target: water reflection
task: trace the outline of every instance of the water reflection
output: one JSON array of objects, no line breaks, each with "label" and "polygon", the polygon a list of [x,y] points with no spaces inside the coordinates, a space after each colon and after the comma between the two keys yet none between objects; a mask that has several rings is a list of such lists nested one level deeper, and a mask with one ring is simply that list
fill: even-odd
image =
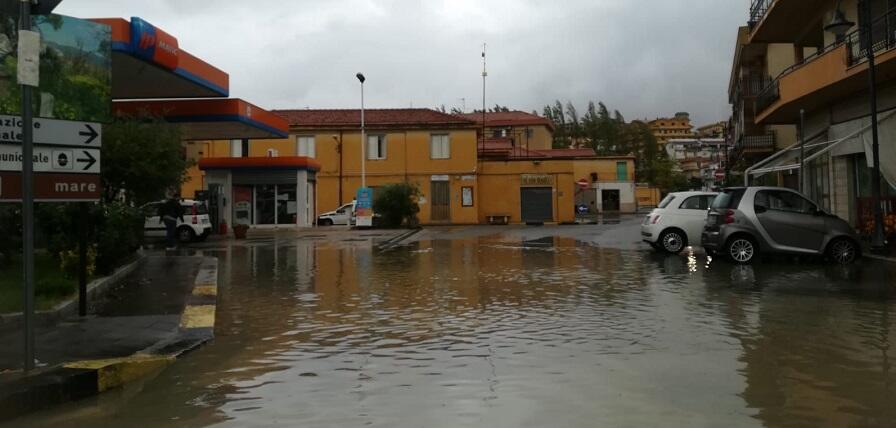
[{"label": "water reflection", "polygon": [[355,242],[278,238],[231,244],[209,251],[221,259],[221,282],[216,341],[173,366],[135,395],[77,404],[37,422],[76,420],[90,426],[170,425],[287,426],[646,426],[669,425],[728,426],[892,426],[896,421],[889,354],[892,336],[892,267],[868,262],[857,267],[774,263],[737,267],[690,250],[679,256],[604,248],[569,237],[526,238],[488,235],[448,240],[424,240],[409,246],[380,250],[369,239]]}]

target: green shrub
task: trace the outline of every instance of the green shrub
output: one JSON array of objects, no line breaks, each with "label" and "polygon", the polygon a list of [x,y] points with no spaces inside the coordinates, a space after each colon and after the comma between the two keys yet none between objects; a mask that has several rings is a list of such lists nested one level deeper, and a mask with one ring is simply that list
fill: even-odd
[{"label": "green shrub", "polygon": [[380,224],[385,227],[400,227],[404,224],[411,226],[416,226],[417,222],[416,216],[419,211],[419,207],[417,201],[419,194],[417,187],[408,183],[399,183],[395,184],[389,184],[376,189],[374,197],[374,212],[380,216]]},{"label": "green shrub", "polygon": [[112,271],[132,256],[142,243],[144,218],[140,210],[121,203],[114,202],[98,205],[102,214],[100,223],[96,225],[96,244],[97,252],[96,267],[97,271],[104,274]]},{"label": "green shrub", "polygon": [[13,257],[21,252],[22,239],[22,215],[18,204],[0,204],[0,267],[4,267],[10,263]]}]

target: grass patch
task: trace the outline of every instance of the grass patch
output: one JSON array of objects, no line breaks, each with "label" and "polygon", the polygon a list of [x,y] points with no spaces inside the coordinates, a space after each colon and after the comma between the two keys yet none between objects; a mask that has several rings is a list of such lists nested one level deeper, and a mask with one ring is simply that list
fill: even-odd
[{"label": "grass patch", "polygon": [[[35,252],[35,305],[37,310],[43,310],[50,309],[58,303],[73,295],[77,292],[78,278],[67,278],[62,271],[58,260],[45,252]],[[22,261],[20,257],[14,257],[0,268],[0,313],[21,312],[23,295],[22,286]]]}]

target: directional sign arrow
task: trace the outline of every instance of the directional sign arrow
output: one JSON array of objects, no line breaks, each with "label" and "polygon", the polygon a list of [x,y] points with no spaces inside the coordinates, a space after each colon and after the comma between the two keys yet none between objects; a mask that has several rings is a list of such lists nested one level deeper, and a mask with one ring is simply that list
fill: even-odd
[{"label": "directional sign arrow", "polygon": [[88,164],[84,166],[83,169],[85,171],[89,170],[96,162],[96,158],[94,158],[90,152],[86,150],[82,150],[83,154],[87,158],[78,158],[76,161],[79,163],[84,163]]},{"label": "directional sign arrow", "polygon": [[[101,148],[102,136],[102,127],[99,123],[40,118],[34,118],[33,123],[33,140],[35,144],[47,145]],[[20,116],[0,115],[0,142],[22,143],[22,121]]]},{"label": "directional sign arrow", "polygon": [[88,145],[92,143],[99,135],[93,127],[88,123],[84,123],[84,126],[87,130],[79,132],[80,136],[88,137],[84,144]]}]

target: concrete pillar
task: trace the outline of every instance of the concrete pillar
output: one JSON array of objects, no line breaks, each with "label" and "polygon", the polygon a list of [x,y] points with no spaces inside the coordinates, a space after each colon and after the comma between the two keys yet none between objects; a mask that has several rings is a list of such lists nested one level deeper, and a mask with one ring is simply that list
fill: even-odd
[{"label": "concrete pillar", "polygon": [[306,227],[310,225],[308,210],[310,196],[308,190],[308,172],[303,170],[297,172],[296,189],[296,195],[297,209],[296,218],[297,216],[296,224],[301,227]]}]

